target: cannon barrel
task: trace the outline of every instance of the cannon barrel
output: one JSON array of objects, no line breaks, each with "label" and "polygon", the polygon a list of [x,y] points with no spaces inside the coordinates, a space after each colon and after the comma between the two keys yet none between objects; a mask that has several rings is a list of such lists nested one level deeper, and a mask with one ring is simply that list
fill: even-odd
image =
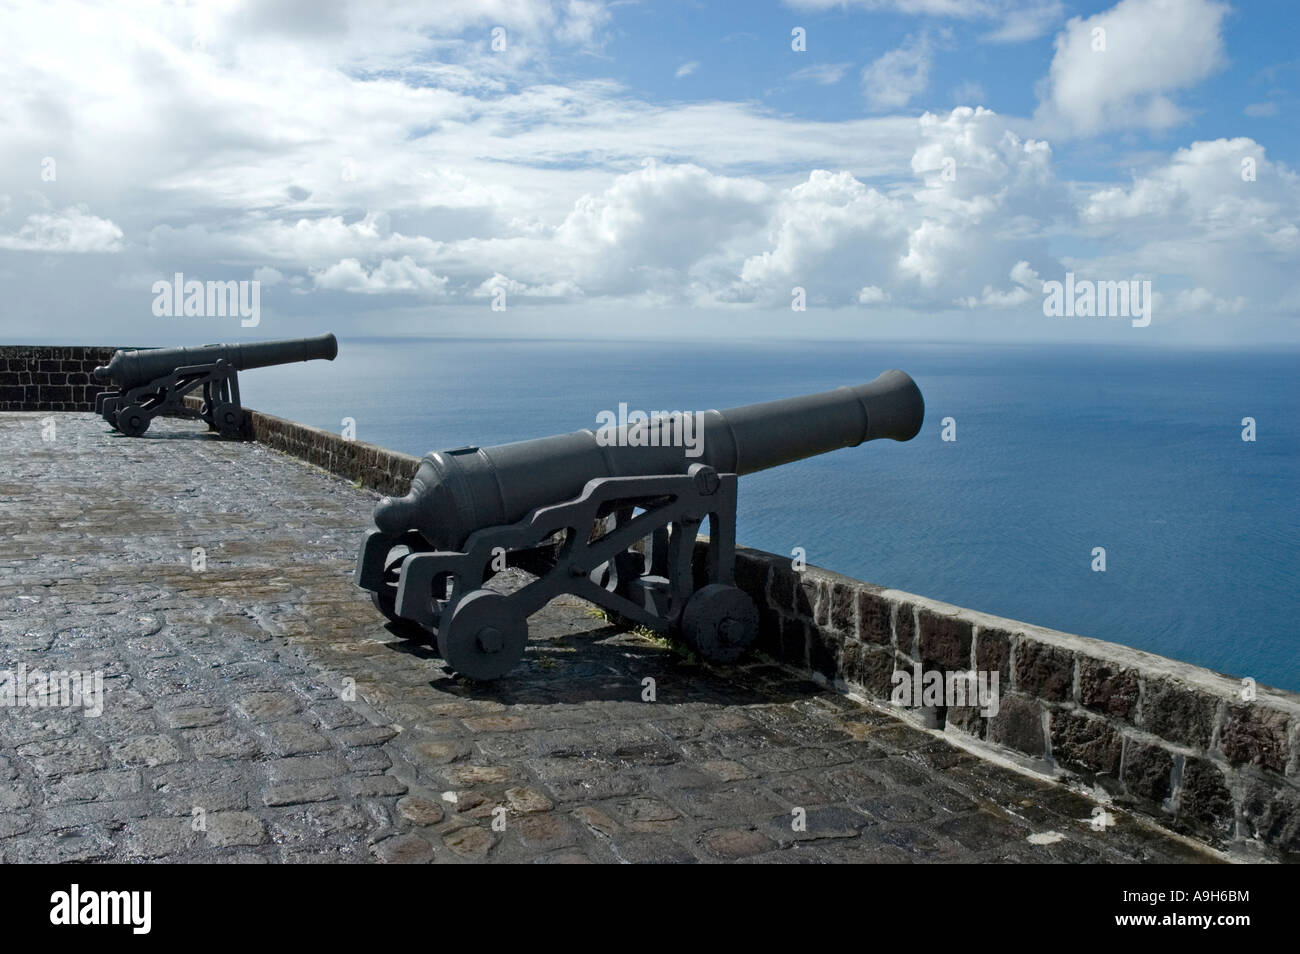
[{"label": "cannon barrel", "polygon": [[517,522],[536,508],[575,498],[589,481],[597,478],[684,474],[696,463],[707,464],[720,473],[748,474],[874,439],[909,440],[919,432],[925,411],[922,395],[913,380],[902,371],[890,370],[866,384],[809,395],[693,415],[698,455],[682,444],[682,422],[666,416],[600,433],[589,430],[484,448],[469,447],[427,454],[422,460],[406,497],[381,499],[373,517],[380,533],[399,535],[415,529],[436,550],[459,550],[474,530]]},{"label": "cannon barrel", "polygon": [[235,344],[214,344],[194,347],[136,350],[118,350],[108,364],[94,369],[94,378],[99,381],[113,381],[122,391],[139,386],[183,367],[212,364],[223,358],[237,371],[317,359],[332,360],[337,356],[338,346],[336,337],[329,333],[315,337]]}]

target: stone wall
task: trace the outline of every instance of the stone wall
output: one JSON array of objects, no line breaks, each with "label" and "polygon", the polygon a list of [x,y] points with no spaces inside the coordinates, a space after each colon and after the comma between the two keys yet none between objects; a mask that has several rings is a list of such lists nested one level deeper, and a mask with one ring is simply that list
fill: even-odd
[{"label": "stone wall", "polygon": [[896,670],[912,676],[914,669],[998,673],[1000,699],[997,713],[986,719],[976,707],[929,706],[906,711],[923,723],[1017,755],[1054,774],[1071,774],[1108,792],[1116,805],[1153,817],[1167,827],[1221,846],[1249,841],[1300,860],[1300,695],[1264,687],[1124,646],[1023,624],[859,581],[812,567],[797,572],[788,558],[738,548],[737,583],[755,598],[761,614],[760,649],[773,657],[806,668],[842,689],[890,705]]},{"label": "stone wall", "polygon": [[384,494],[405,495],[419,463],[418,458],[354,440],[347,440],[335,433],[251,410],[251,437],[258,442],[279,450]]},{"label": "stone wall", "polygon": [[16,346],[0,345],[0,411],[93,411],[95,396],[106,388],[94,383],[90,375],[95,367],[107,363],[116,349],[111,347],[56,346]]}]

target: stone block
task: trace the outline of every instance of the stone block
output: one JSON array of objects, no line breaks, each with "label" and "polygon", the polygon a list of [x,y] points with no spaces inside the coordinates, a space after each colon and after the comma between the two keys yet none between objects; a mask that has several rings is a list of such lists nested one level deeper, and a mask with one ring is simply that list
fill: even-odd
[{"label": "stone block", "polygon": [[1074,658],[1072,653],[1028,638],[1021,638],[1015,646],[1015,689],[1049,702],[1069,702],[1073,696]]},{"label": "stone block", "polygon": [[1140,695],[1138,673],[1132,669],[1124,668],[1108,660],[1085,656],[1079,656],[1080,704],[1094,712],[1132,722]]},{"label": "stone block", "polygon": [[1055,711],[1051,713],[1051,742],[1053,759],[1059,764],[1088,776],[1105,776],[1118,779],[1122,752],[1122,738],[1117,730],[1105,720],[1079,712]]},{"label": "stone block", "polygon": [[1025,754],[1040,758],[1046,755],[1046,744],[1043,730],[1042,705],[1031,698],[1013,694],[1003,694],[1000,701],[998,714],[989,720],[986,733],[988,740],[1008,747]]},{"label": "stone block", "polygon": [[857,636],[862,642],[884,646],[892,645],[892,621],[893,603],[866,587],[857,590],[858,616]]},{"label": "stone block", "polygon": [[1160,806],[1172,793],[1172,773],[1174,761],[1172,752],[1159,746],[1149,745],[1129,740],[1124,753],[1122,783],[1128,793],[1156,807]]},{"label": "stone block", "polygon": [[1226,705],[1217,745],[1225,758],[1234,765],[1249,764],[1281,773],[1285,771],[1289,756],[1288,733],[1288,720],[1284,712],[1257,705],[1247,703]]},{"label": "stone block", "polygon": [[1209,746],[1219,701],[1207,694],[1187,687],[1168,679],[1156,678],[1145,680],[1142,702],[1141,727],[1151,733],[1174,743],[1194,748],[1204,749]]},{"label": "stone block", "polygon": [[949,670],[959,669],[968,670],[971,666],[971,648],[973,640],[973,624],[957,615],[942,615],[923,609],[918,613],[920,657],[925,667]]},{"label": "stone block", "polygon": [[1209,760],[1188,757],[1184,764],[1179,788],[1177,820],[1180,826],[1210,832],[1222,839],[1231,833],[1234,821],[1234,808],[1232,796],[1222,771]]}]

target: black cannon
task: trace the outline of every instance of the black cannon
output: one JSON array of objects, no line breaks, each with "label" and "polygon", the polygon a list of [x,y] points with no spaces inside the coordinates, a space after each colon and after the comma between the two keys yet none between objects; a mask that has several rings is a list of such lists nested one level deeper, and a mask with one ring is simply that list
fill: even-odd
[{"label": "black cannon", "polygon": [[[108,364],[94,369],[95,380],[111,382],[112,388],[96,396],[95,410],[119,432],[132,437],[143,435],[156,415],[162,414],[203,419],[223,437],[240,438],[247,436],[246,411],[241,407],[237,372],[244,370],[316,359],[333,360],[339,350],[333,333],[315,337],[239,344],[217,344],[186,348],[118,350]],[[184,396],[201,385],[203,392],[202,406],[197,410],[185,405]]]},{"label": "black cannon", "polygon": [[[495,679],[512,669],[523,656],[529,617],[562,592],[584,598],[635,624],[680,636],[709,661],[734,662],[757,637],[758,613],[750,597],[733,584],[737,477],[878,438],[907,441],[919,432],[925,411],[922,395],[910,376],[891,370],[868,384],[726,410],[658,417],[599,431],[589,430],[486,448],[467,447],[425,455],[405,497],[381,499],[361,549],[355,580],[398,628],[434,632],[439,653],[452,669],[472,679]],[[517,564],[539,576],[508,595],[485,585],[497,572]],[[708,542],[697,560],[695,543],[704,519],[709,521]]]}]

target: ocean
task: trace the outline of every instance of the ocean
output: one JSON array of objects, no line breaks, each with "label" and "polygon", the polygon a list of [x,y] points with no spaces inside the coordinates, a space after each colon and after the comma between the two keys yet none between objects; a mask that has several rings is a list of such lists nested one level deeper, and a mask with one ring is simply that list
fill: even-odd
[{"label": "ocean", "polygon": [[[337,361],[259,370],[240,376],[246,405],[337,432],[352,417],[358,439],[412,454],[470,444],[489,445],[595,426],[601,410],[704,410],[804,394],[867,381],[893,367],[912,374],[926,398],[926,425],[911,442],[876,441],[745,477],[740,486],[738,542],[787,556],[802,547],[809,563],[861,579],[1018,620],[1124,644],[1269,685],[1300,691],[1300,419],[1299,351],[1261,351],[869,342],[669,343],[431,339],[342,339]],[[1255,419],[1256,440],[1243,441],[1243,418]],[[942,440],[943,418],[955,421],[955,441]],[[1097,546],[1105,549],[1105,572],[1093,570]]]}]

